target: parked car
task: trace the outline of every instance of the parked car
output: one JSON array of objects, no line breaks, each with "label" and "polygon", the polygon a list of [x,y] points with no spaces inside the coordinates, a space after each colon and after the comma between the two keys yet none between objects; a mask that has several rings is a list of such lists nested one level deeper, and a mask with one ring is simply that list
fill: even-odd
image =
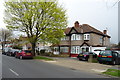
[{"label": "parked car", "polygon": [[11,51],[12,53],[12,47],[11,49],[10,47],[6,53],[7,56],[10,56]]},{"label": "parked car", "polygon": [[11,56],[15,56],[17,52],[21,51],[17,49],[11,49],[9,52],[10,57]]},{"label": "parked car", "polygon": [[7,48],[7,47],[3,49],[3,53],[2,54],[6,55],[9,49],[10,49],[12,48]]},{"label": "parked car", "polygon": [[84,60],[88,61],[90,53],[92,56],[93,54],[93,58],[97,58],[97,54],[93,52],[84,52],[82,53],[81,53],[76,57],[80,60]]},{"label": "parked car", "polygon": [[115,65],[116,64],[120,64],[120,53],[117,52],[119,51],[104,50],[106,51],[101,51],[98,56],[98,59],[99,63],[107,63]]},{"label": "parked car", "polygon": [[23,59],[24,58],[31,58],[32,60],[33,57],[32,52],[29,50],[22,50],[18,52],[17,52],[15,56],[15,58]]}]

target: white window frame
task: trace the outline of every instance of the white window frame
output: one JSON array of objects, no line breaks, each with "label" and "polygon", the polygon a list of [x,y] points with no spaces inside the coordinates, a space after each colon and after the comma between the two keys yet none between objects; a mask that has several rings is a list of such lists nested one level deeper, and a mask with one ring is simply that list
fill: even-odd
[{"label": "white window frame", "polygon": [[71,36],[71,40],[75,40],[75,34],[72,34]]},{"label": "white window frame", "polygon": [[79,54],[80,52],[80,46],[72,46],[71,49],[71,53],[74,54]]},{"label": "white window frame", "polygon": [[[84,40],[90,40],[90,34],[84,34]],[[89,37],[88,38],[88,36],[89,36]]]},{"label": "white window frame", "polygon": [[79,34],[72,34],[71,39],[72,40],[81,40],[81,35]]},{"label": "white window frame", "polygon": [[76,40],[82,40],[81,35],[82,34],[76,34]]}]

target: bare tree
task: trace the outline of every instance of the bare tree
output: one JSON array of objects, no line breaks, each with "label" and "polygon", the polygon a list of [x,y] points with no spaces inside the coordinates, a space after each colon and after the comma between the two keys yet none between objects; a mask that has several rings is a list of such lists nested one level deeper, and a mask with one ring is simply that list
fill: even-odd
[{"label": "bare tree", "polygon": [[106,1],[106,6],[108,6],[108,3],[112,1],[114,1],[113,4],[109,7],[114,7],[120,0],[103,0]]},{"label": "bare tree", "polygon": [[8,41],[12,35],[12,32],[6,29],[2,29],[0,30],[0,34],[2,45],[2,52],[4,47],[5,47],[6,41]]}]

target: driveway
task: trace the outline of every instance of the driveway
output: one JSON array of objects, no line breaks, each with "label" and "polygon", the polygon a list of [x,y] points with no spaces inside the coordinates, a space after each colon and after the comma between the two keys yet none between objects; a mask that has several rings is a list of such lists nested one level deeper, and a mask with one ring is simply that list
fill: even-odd
[{"label": "driveway", "polygon": [[115,66],[110,65],[95,63],[90,63],[86,61],[80,61],[76,58],[52,58],[56,60],[54,61],[46,61],[46,62],[57,65],[66,67],[70,68],[74,70],[80,70],[93,73],[98,73],[98,74],[105,71],[109,68],[117,67]]}]

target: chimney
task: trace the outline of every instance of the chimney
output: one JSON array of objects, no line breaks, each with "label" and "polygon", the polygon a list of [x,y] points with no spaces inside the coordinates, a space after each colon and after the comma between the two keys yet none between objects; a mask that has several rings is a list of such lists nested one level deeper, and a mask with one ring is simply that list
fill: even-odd
[{"label": "chimney", "polygon": [[107,30],[103,30],[103,34],[107,34]]},{"label": "chimney", "polygon": [[74,27],[79,27],[79,22],[77,20],[74,24]]}]

